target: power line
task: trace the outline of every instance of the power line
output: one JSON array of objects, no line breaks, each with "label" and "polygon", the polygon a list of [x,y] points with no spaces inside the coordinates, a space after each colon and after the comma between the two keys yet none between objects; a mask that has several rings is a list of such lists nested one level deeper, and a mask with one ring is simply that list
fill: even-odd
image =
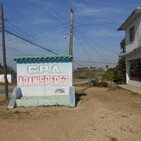
[{"label": "power line", "polygon": [[40,0],[50,9],[59,17],[65,21],[64,19],[61,15],[48,5],[46,0]]},{"label": "power line", "polygon": [[105,62],[93,61],[78,61],[77,59],[77,62],[83,62],[92,63],[105,64],[118,64],[116,63],[109,62]]},{"label": "power line", "polygon": [[57,21],[62,23],[62,21],[60,19],[49,12],[41,6],[39,4],[36,0],[36,2],[32,0],[29,1],[33,7],[38,8],[47,16],[53,19],[57,20]]},{"label": "power line", "polygon": [[[44,44],[42,42],[36,39],[34,39],[33,37],[31,37],[31,35],[28,34],[24,31],[18,27],[17,26],[10,22],[11,25],[13,25],[14,27],[26,35],[25,35],[28,36],[31,40],[34,40],[32,42],[37,42],[43,45],[43,46],[47,46]],[[19,33],[13,30],[14,30],[9,28],[10,30],[13,31],[14,33],[18,34],[20,37],[21,35],[19,35]],[[29,39],[26,38],[28,41]],[[23,36],[23,35],[22,36]],[[24,37],[25,38],[25,37]],[[58,51],[57,52],[58,52]]]},{"label": "power line", "polygon": [[82,34],[80,33],[82,32],[78,32],[75,27],[75,30],[80,36],[88,45],[88,46],[94,50],[99,56],[105,60],[108,60],[106,61],[110,62],[107,58],[103,57],[92,45],[85,39],[87,38],[84,38]]},{"label": "power line", "polygon": [[[46,44],[42,43],[40,40],[37,40],[36,38],[32,37],[32,35],[26,33],[25,31],[18,27],[16,25],[10,22],[9,22],[9,20],[8,20],[8,23],[10,23],[12,26],[14,26],[14,28],[18,29],[21,33],[24,33],[26,36],[28,36],[31,40],[34,40],[32,42],[36,42],[37,44],[40,43],[41,45],[46,46]],[[11,29],[9,27],[10,31],[11,31],[21,36],[22,35],[23,37],[24,35],[21,34],[21,35],[17,32],[12,29]],[[57,50],[56,49],[53,51],[58,52],[60,55],[62,51],[59,49],[59,51]],[[63,24],[60,24],[60,25],[66,24],[66,22],[63,23]],[[27,40],[29,40],[28,38],[25,37]],[[56,27],[57,29],[58,27]],[[8,28],[8,27],[7,28]],[[62,29],[61,30],[62,30]],[[64,29],[63,29],[64,30]],[[34,34],[35,35],[35,34]]]},{"label": "power line", "polygon": [[98,26],[109,25],[113,23],[116,23],[117,21],[121,21],[122,19],[126,17],[126,16],[122,17],[121,17],[113,19],[106,20],[102,21],[99,23],[88,23],[90,24],[86,23],[82,23],[75,21],[76,24],[80,26],[84,26],[88,27],[93,26]]},{"label": "power line", "polygon": [[87,58],[89,60],[93,60],[89,54],[87,50],[84,46],[80,44],[79,38],[79,37],[76,33],[75,36],[76,37],[78,42],[80,45],[82,50],[84,51],[82,52],[86,52],[84,54]]},{"label": "power line", "polygon": [[[32,36],[48,31],[53,30],[54,30],[58,28],[68,28],[68,26],[64,27],[58,27],[54,26],[56,27],[53,27],[39,31],[35,33],[29,35]],[[59,25],[58,26],[61,26],[67,23],[69,23],[69,21],[62,23]]]},{"label": "power line", "polygon": [[75,61],[74,62],[74,63],[82,67],[86,67],[81,64]]},{"label": "power line", "polygon": [[[10,22],[10,24],[20,31],[21,32],[25,34],[27,36],[33,40],[37,41],[37,40],[32,37],[24,31],[18,27],[14,24]],[[9,28],[9,29],[18,34],[20,34],[18,32],[14,31],[14,30]],[[39,42],[41,43],[42,42],[38,41]],[[9,21],[8,20],[8,22],[9,22]],[[8,28],[8,27],[7,26],[7,28]],[[22,36],[23,36],[23,35],[22,34]]]},{"label": "power line", "polygon": [[21,36],[14,33],[10,31],[5,29],[5,33],[6,32],[10,34],[23,40],[37,47],[49,52],[54,54],[57,55],[59,54],[55,52],[42,46],[38,45],[35,43],[31,41],[28,41],[30,40],[23,38],[25,37],[21,37]]},{"label": "power line", "polygon": [[[84,35],[85,34],[79,31],[79,35],[83,36],[83,37],[92,42],[97,46],[102,48],[106,50],[107,51],[108,49],[108,51],[113,53],[114,54],[118,55],[119,54],[114,51],[106,48],[94,41],[89,38],[88,38]],[[75,29],[78,33],[78,30],[76,28]]]}]

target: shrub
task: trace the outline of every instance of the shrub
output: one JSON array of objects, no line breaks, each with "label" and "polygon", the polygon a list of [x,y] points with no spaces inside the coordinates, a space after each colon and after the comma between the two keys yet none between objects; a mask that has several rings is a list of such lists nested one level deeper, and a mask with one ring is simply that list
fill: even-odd
[{"label": "shrub", "polygon": [[90,86],[97,86],[97,81],[96,80],[92,80],[89,82]]},{"label": "shrub", "polygon": [[98,82],[97,86],[104,87],[108,87],[108,83],[106,82]]}]

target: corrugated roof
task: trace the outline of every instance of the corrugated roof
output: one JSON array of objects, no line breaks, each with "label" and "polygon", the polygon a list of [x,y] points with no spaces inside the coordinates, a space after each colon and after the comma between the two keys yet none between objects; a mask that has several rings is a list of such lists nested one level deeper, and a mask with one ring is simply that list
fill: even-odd
[{"label": "corrugated roof", "polygon": [[133,21],[141,14],[141,7],[137,7],[130,15],[125,21],[118,29],[119,30],[125,30],[126,27]]},{"label": "corrugated roof", "polygon": [[23,56],[15,58],[14,61],[20,62],[18,61],[22,62],[35,61],[72,61],[72,56],[70,55],[58,55],[54,56]]}]

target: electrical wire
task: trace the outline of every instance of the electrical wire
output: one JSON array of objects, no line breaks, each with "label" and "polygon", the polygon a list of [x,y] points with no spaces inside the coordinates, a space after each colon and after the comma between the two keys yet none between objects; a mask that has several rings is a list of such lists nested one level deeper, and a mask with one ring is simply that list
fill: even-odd
[{"label": "electrical wire", "polygon": [[[82,45],[80,45],[82,50],[83,51],[85,56],[86,56],[88,60],[93,60],[89,54],[86,48]],[[79,43],[80,43],[79,38],[78,34],[77,36],[77,31],[75,35],[75,36],[78,42]]]},{"label": "electrical wire", "polygon": [[[24,36],[24,38],[26,38],[27,40],[32,40],[32,42],[36,42],[38,44],[38,43],[44,46],[47,46],[41,42],[41,41],[34,38],[32,36],[28,34],[26,32],[21,29],[14,24],[10,22],[10,24],[20,31],[21,33],[24,33],[25,35],[28,36],[26,37]],[[12,32],[15,33],[19,35],[20,34],[12,29],[9,28]],[[59,52],[59,51],[55,51],[55,52]],[[23,37],[23,35],[20,35],[21,36]],[[27,37],[29,37],[28,39]],[[9,24],[9,21],[8,21]],[[29,38],[31,38],[29,39]],[[7,27],[8,28],[8,27]]]},{"label": "electrical wire", "polygon": [[96,52],[99,56],[105,60],[108,60],[106,61],[111,62],[106,58],[104,57],[92,46],[88,41],[81,33],[82,32],[78,32],[78,29],[77,31],[75,27],[75,30],[80,36],[88,45],[88,46]]},{"label": "electrical wire", "polygon": [[39,48],[49,52],[53,54],[57,55],[59,54],[51,50],[37,44],[23,37],[21,37],[21,36],[14,33],[6,29],[5,28],[5,32],[6,32],[10,34],[23,40]]},{"label": "electrical wire", "polygon": [[52,18],[50,19],[55,19],[57,21],[62,23],[62,20],[61,22],[60,18],[57,17],[52,14],[42,7],[37,1],[32,0],[28,1],[30,2],[32,6],[41,10],[44,15],[47,15],[45,16]]},{"label": "electrical wire", "polygon": [[108,62],[104,62],[92,61],[78,61],[77,59],[77,62],[84,62],[91,63],[104,64],[118,64],[116,63]]},{"label": "electrical wire", "polygon": [[[80,35],[84,37],[86,39],[92,42],[97,46],[106,50],[107,51],[108,51],[116,55],[118,55],[118,53],[112,50],[106,48],[94,41],[89,38],[88,39],[86,35],[83,35],[85,34],[79,31],[79,36]],[[78,31],[75,27],[74,30],[76,30],[77,33]]]},{"label": "electrical wire", "polygon": [[65,19],[57,12],[59,11],[56,12],[53,8],[48,5],[46,0],[41,0],[44,4],[45,5],[52,11],[60,18],[65,21]]},{"label": "electrical wire", "polygon": [[[68,26],[63,27],[59,27],[67,23],[70,23],[68,22],[63,22],[65,23],[61,23],[60,25],[55,25],[55,27],[53,27],[39,31],[29,35],[32,36],[48,31],[53,30],[54,30],[58,28],[68,28]],[[57,26],[58,26],[58,27],[57,28]]]},{"label": "electrical wire", "polygon": [[127,15],[123,16],[118,18],[105,20],[100,22],[101,23],[88,23],[90,24],[86,23],[79,23],[81,22],[74,21],[75,23],[76,24],[80,26],[86,26],[87,27],[94,26],[98,27],[99,26],[109,25],[114,23],[118,23],[117,22],[122,20],[124,18],[125,20],[126,16]]}]

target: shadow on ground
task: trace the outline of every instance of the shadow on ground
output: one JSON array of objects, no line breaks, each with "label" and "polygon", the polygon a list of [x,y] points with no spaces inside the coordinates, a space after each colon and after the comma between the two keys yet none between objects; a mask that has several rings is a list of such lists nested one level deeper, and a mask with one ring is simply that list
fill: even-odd
[{"label": "shadow on ground", "polygon": [[76,100],[75,106],[76,104],[76,107],[79,101],[80,101],[82,96],[86,96],[86,94],[82,92],[83,93],[77,93],[75,94]]}]

